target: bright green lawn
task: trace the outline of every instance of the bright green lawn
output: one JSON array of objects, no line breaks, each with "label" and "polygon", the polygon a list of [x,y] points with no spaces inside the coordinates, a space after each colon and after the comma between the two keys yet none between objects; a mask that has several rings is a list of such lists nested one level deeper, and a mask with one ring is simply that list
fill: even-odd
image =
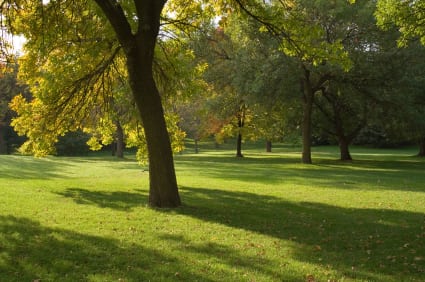
[{"label": "bright green lawn", "polygon": [[308,281],[395,281],[425,281],[425,160],[413,157],[414,150],[376,150],[361,148],[353,148],[354,163],[337,162],[338,152],[336,147],[313,148],[314,165],[301,165],[299,149],[282,145],[275,148],[272,154],[263,153],[261,148],[247,144],[244,159],[235,159],[233,150],[203,150],[197,155],[188,152],[176,156],[176,167],[183,207],[173,210],[155,210],[146,207],[148,182],[148,174],[137,165],[133,157],[123,161],[99,155],[83,158],[68,158],[50,157],[43,159],[19,156],[0,156],[0,281],[170,281]]}]

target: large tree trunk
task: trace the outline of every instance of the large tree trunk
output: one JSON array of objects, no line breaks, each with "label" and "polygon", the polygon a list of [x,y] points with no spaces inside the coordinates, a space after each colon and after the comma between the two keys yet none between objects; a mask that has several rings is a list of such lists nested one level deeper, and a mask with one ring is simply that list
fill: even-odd
[{"label": "large tree trunk", "polygon": [[[133,61],[129,58],[129,66],[130,82],[137,106],[140,112],[145,133],[148,150],[150,183],[149,204],[154,207],[175,207],[181,204],[178,192],[173,160],[172,151],[169,136],[167,130],[160,96],[153,78],[151,68],[142,66],[151,65],[146,63],[146,59],[138,60]],[[145,48],[139,48],[143,51],[141,55],[146,52]]]},{"label": "large tree trunk", "polygon": [[[152,67],[155,46],[160,24],[160,15],[166,0],[142,0],[134,1],[136,7],[138,26],[136,34],[134,34],[125,14],[118,1],[114,0],[107,1],[95,0],[109,20],[126,55],[130,86],[143,123],[148,151],[150,184],[149,197],[149,205],[153,207],[176,207],[181,205],[177,184],[170,141],[166,126],[164,114],[160,96],[154,80]],[[132,21],[137,17],[133,16]]]},{"label": "large tree trunk", "polygon": [[124,158],[124,146],[125,148],[124,139],[124,132],[120,122],[118,121],[115,122],[116,126],[116,145],[115,156],[118,158]]},{"label": "large tree trunk", "polygon": [[138,48],[128,56],[128,67],[132,91],[141,116],[144,128],[148,150],[150,182],[149,204],[154,207],[175,207],[181,204],[180,198],[178,192],[177,184],[174,167],[172,151],[169,136],[167,130],[160,96],[153,77],[152,68],[153,53],[156,37],[151,35],[146,31],[138,43]]},{"label": "large tree trunk", "polygon": [[423,137],[420,139],[419,146],[419,151],[418,156],[423,157],[425,157],[425,137]]},{"label": "large tree trunk", "polygon": [[352,159],[352,158],[349,151],[349,143],[347,139],[342,137],[339,137],[340,158],[340,160],[345,161],[351,161]]}]

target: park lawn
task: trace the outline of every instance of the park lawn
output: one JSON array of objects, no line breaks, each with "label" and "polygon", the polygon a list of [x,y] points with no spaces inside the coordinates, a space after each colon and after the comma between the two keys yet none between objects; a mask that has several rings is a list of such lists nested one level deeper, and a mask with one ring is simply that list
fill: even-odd
[{"label": "park lawn", "polygon": [[172,210],[151,209],[146,206],[148,193],[148,173],[136,163],[132,155],[121,161],[98,153],[88,157],[50,157],[42,159],[14,155],[0,157],[0,281],[249,281],[425,281],[425,160],[413,156],[414,150],[384,150],[357,148],[352,149],[353,162],[337,162],[338,151],[336,147],[313,147],[313,165],[301,165],[299,147],[276,145],[273,153],[263,153],[263,149],[254,144],[245,144],[244,158],[235,158],[229,144],[217,150],[206,146],[196,155],[190,149],[174,158],[183,206]]}]

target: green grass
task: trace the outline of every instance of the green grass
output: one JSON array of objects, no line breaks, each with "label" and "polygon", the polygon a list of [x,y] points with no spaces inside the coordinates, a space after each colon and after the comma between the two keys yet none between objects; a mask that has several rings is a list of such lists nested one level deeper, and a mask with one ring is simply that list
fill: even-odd
[{"label": "green grass", "polygon": [[166,281],[306,281],[313,278],[318,281],[425,281],[425,160],[414,157],[415,149],[385,150],[355,148],[351,151],[355,161],[346,163],[338,161],[337,147],[313,147],[314,165],[301,165],[299,148],[281,145],[275,146],[273,153],[267,154],[255,144],[245,144],[245,158],[236,159],[230,143],[217,150],[205,145],[199,154],[192,154],[191,147],[184,153],[176,156],[176,167],[183,207],[172,210],[147,209],[148,173],[136,164],[133,155],[122,161],[97,154],[84,158],[49,157],[44,159],[19,156],[0,156],[0,281]]}]

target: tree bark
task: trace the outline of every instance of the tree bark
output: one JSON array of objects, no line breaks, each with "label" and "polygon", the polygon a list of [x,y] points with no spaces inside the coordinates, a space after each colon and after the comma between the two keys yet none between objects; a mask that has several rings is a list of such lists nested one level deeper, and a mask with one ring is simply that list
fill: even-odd
[{"label": "tree bark", "polygon": [[237,148],[236,157],[243,157],[242,150],[242,135],[239,131],[237,138]]},{"label": "tree bark", "polygon": [[0,154],[8,154],[8,145],[5,137],[6,133],[6,128],[1,122],[0,124]]},{"label": "tree bark", "polygon": [[112,141],[111,148],[111,154],[112,156],[116,156],[116,150],[117,146],[115,140],[113,143]]},{"label": "tree bark", "polygon": [[120,122],[118,121],[115,122],[116,126],[116,147],[115,156],[118,158],[124,158],[124,146],[125,148],[124,140],[124,132]]},{"label": "tree bark", "polygon": [[154,80],[152,71],[153,55],[156,38],[147,28],[138,41],[136,48],[130,52],[127,58],[131,89],[135,98],[136,103],[139,110],[144,128],[148,150],[150,182],[149,205],[155,207],[176,207],[181,204],[176,181],[172,151],[169,136],[167,130],[160,96]]},{"label": "tree bark", "polygon": [[419,145],[419,152],[417,156],[421,157],[425,157],[425,137],[421,137],[423,138],[420,138]]},{"label": "tree bark", "polygon": [[302,162],[305,164],[312,164],[311,151],[312,120],[312,116],[314,97],[314,91],[312,88],[310,81],[310,74],[308,70],[305,70],[304,76],[302,80],[303,96],[303,109],[302,132]]},{"label": "tree bark", "polygon": [[339,140],[340,156],[340,160],[343,161],[351,161],[352,159],[352,158],[349,151],[349,141],[345,138],[340,137]]},{"label": "tree bark", "polygon": [[153,207],[176,207],[182,204],[179,196],[170,141],[166,126],[163,108],[160,95],[154,80],[152,67],[155,47],[160,25],[160,15],[166,0],[141,0],[135,1],[137,16],[139,22],[137,32],[133,34],[132,29],[121,6],[117,0],[95,0],[110,22],[126,55],[130,86],[143,123],[148,151],[150,188],[149,193],[149,205]]},{"label": "tree bark", "polygon": [[239,107],[238,118],[238,129],[237,144],[237,148],[236,157],[243,157],[242,150],[242,130],[244,126],[245,122],[246,106],[242,100],[241,103]]},{"label": "tree bark", "polygon": [[195,154],[198,154],[199,153],[199,149],[198,138],[195,138],[194,140]]},{"label": "tree bark", "polygon": [[272,152],[272,141],[270,140],[266,140],[266,152]]}]

